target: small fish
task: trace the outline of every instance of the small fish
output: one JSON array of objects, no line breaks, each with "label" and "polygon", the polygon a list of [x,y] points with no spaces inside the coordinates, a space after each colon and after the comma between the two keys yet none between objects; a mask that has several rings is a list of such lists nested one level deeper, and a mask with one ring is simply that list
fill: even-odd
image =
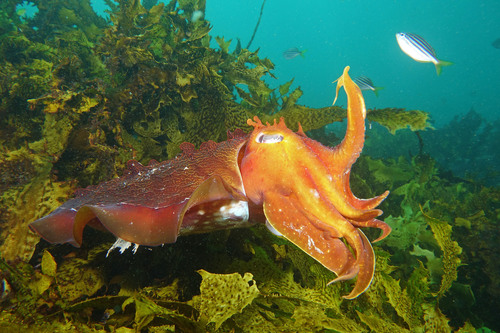
[{"label": "small fish", "polygon": [[300,51],[298,48],[294,47],[292,48],[290,48],[283,52],[283,57],[288,60],[292,59],[300,55],[303,58],[305,58],[304,53],[308,50],[304,50]]},{"label": "small fish", "polygon": [[498,49],[500,49],[500,38],[498,38],[494,41],[493,41],[491,45],[495,48]]},{"label": "small fish", "polygon": [[425,62],[423,63],[431,62],[435,65],[436,69],[437,75],[440,75],[442,67],[452,65],[452,62],[441,60],[438,59],[434,50],[423,38],[415,34],[409,33],[397,33],[396,36],[397,41],[401,50],[413,59],[419,62]]},{"label": "small fish", "polygon": [[384,89],[384,87],[375,87],[371,79],[365,76],[359,76],[353,80],[360,89],[361,90],[372,90],[378,98],[378,91]]}]

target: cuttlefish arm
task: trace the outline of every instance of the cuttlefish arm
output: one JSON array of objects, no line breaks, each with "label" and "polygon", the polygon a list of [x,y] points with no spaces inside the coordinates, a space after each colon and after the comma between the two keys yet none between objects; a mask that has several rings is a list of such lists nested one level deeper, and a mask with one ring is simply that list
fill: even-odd
[{"label": "cuttlefish arm", "polygon": [[263,125],[257,117],[247,122],[255,128],[248,141],[241,165],[242,176],[247,197],[254,203],[263,205],[264,213],[270,225],[277,231],[338,276],[332,282],[358,277],[354,289],[345,298],[352,299],[364,292],[369,286],[373,277],[375,265],[375,256],[370,243],[359,227],[373,227],[382,229],[381,239],[389,234],[391,228],[383,222],[376,219],[382,212],[374,208],[387,196],[387,192],[375,198],[365,200],[356,198],[350,189],[349,182],[350,169],[362,150],[364,140],[366,108],[361,92],[348,75],[348,66],[337,82],[337,92],[343,86],[348,96],[348,124],[345,139],[336,147],[330,148],[306,137],[302,131],[295,133],[288,129],[282,118],[278,123]]}]

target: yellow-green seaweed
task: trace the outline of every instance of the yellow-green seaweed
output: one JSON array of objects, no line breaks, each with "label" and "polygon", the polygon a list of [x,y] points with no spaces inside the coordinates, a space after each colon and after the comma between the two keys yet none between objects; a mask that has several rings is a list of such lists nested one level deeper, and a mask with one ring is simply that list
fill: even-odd
[{"label": "yellow-green seaweed", "polygon": [[[390,161],[362,157],[352,175],[353,188],[360,197],[374,196],[389,188],[392,193],[383,205],[384,217],[394,228],[392,235],[374,246],[377,254],[377,268],[371,288],[353,302],[341,298],[350,287],[349,282],[327,285],[335,276],[287,241],[271,235],[262,226],[245,231],[231,230],[221,236],[197,235],[164,248],[140,249],[137,258],[128,253],[104,257],[110,240],[98,231],[86,238],[82,249],[41,244],[26,225],[51,211],[72,194],[75,188],[95,184],[119,175],[127,160],[135,158],[146,164],[152,158],[163,160],[177,156],[181,142],[188,141],[198,145],[208,140],[225,141],[227,130],[250,130],[245,121],[256,115],[269,122],[283,116],[288,126],[297,131],[299,121],[306,132],[345,119],[346,109],[335,105],[315,109],[300,105],[301,87],[291,89],[292,80],[274,89],[263,80],[272,76],[274,65],[270,59],[261,59],[257,50],[229,53],[230,41],[217,37],[219,49],[210,48],[211,24],[204,19],[191,23],[192,12],[205,9],[205,1],[173,1],[144,8],[138,0],[109,1],[111,25],[94,13],[88,0],[38,0],[39,12],[31,22],[21,22],[14,12],[16,1],[8,0],[0,5],[0,168],[0,241],[1,265],[0,279],[11,292],[1,294],[0,330],[106,332],[156,331],[217,332],[310,331],[330,330],[342,332],[385,331],[433,331],[470,330],[471,322],[448,322],[444,299],[453,292],[452,283],[457,277],[459,247],[463,247],[462,261],[483,259],[489,280],[494,281],[494,260],[481,253],[473,257],[471,241],[491,246],[482,233],[491,233],[500,214],[498,190],[487,188],[474,189],[468,183],[444,178],[432,159],[422,155]],[[367,119],[381,124],[396,136],[398,129],[424,130],[430,127],[428,113],[394,108],[368,110]],[[237,302],[224,292],[214,298],[207,281],[234,288],[247,297]],[[431,200],[433,216],[439,216],[439,223],[429,222],[417,206]],[[487,291],[498,296],[498,287],[490,283]],[[207,245],[197,252],[192,249],[200,242]],[[443,280],[439,286],[432,284],[436,277]],[[206,272],[201,280],[195,271]],[[460,230],[468,229],[467,238]]]},{"label": "yellow-green seaweed", "polygon": [[201,295],[193,298],[192,303],[202,316],[208,323],[215,323],[215,329],[219,328],[223,322],[230,318],[234,314],[242,312],[244,308],[252,302],[260,293],[251,273],[245,273],[243,277],[237,273],[224,275],[212,274],[203,270],[198,270],[199,274],[202,276],[203,280],[200,287]]},{"label": "yellow-green seaweed", "polygon": [[434,218],[430,216],[422,211],[423,214],[430,226],[440,247],[443,252],[443,257],[442,261],[443,267],[443,274],[439,291],[435,294],[438,298],[443,296],[457,278],[458,274],[457,270],[461,263],[460,256],[462,249],[457,242],[451,239],[452,226],[447,223]]}]

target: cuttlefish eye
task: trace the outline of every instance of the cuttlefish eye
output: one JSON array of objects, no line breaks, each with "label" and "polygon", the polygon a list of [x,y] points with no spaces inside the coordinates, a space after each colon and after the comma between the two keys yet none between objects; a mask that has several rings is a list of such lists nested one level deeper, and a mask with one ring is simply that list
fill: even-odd
[{"label": "cuttlefish eye", "polygon": [[258,135],[255,140],[258,143],[278,143],[282,141],[283,140],[283,136],[280,134],[266,134],[262,133]]}]

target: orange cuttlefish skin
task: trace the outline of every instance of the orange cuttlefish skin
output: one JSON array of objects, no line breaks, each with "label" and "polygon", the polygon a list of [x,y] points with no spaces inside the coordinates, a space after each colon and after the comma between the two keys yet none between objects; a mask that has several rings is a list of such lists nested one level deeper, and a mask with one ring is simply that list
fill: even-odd
[{"label": "orange cuttlefish skin", "polygon": [[118,240],[111,249],[118,248],[122,251],[132,244],[152,246],[175,242],[178,236],[229,228],[244,227],[267,220],[267,226],[289,240],[338,276],[332,282],[357,278],[354,288],[345,298],[350,299],[357,297],[368,288],[374,275],[375,259],[373,248],[360,227],[374,227],[383,230],[379,240],[389,235],[390,227],[376,218],[383,212],[376,208],[389,192],[371,199],[359,199],[351,192],[349,181],[351,167],[361,153],[364,143],[366,110],[361,92],[348,75],[349,66],[337,81],[337,93],[343,86],[348,96],[348,122],[345,138],[337,147],[330,148],[306,137],[301,127],[296,134],[287,128],[283,118],[271,125],[265,125],[256,117],[247,123],[255,128],[250,135],[238,130],[229,134],[228,140],[218,143],[211,141],[202,144],[199,149],[188,143],[180,145],[184,153],[174,159],[162,162],[151,161],[149,165],[143,165],[136,161],[130,161],[123,176],[76,192],[74,197],[49,214],[31,223],[30,228],[51,243],[69,243],[78,247],[83,243],[83,230],[88,225],[114,234]]},{"label": "orange cuttlefish skin", "polygon": [[[350,189],[349,182],[350,169],[360,154],[364,143],[366,109],[360,89],[354,84],[348,74],[349,67],[345,68],[343,75],[337,80],[337,95],[340,88],[344,86],[348,99],[348,123],[345,139],[336,147],[330,148],[306,137],[301,128],[296,134],[287,128],[282,117],[278,123],[263,125],[257,117],[247,123],[255,128],[248,140],[241,166],[241,173],[247,197],[256,204],[262,204],[268,223],[278,232],[339,276],[333,282],[357,277],[355,288],[344,298],[351,299],[357,297],[369,287],[374,274],[375,258],[373,249],[369,241],[359,227],[376,227],[382,229],[383,233],[377,240],[385,238],[390,233],[390,227],[383,222],[376,219],[382,212],[375,208],[388,195],[388,191],[375,198],[363,200],[354,196]],[[352,253],[341,239],[345,239],[353,251]]]}]

